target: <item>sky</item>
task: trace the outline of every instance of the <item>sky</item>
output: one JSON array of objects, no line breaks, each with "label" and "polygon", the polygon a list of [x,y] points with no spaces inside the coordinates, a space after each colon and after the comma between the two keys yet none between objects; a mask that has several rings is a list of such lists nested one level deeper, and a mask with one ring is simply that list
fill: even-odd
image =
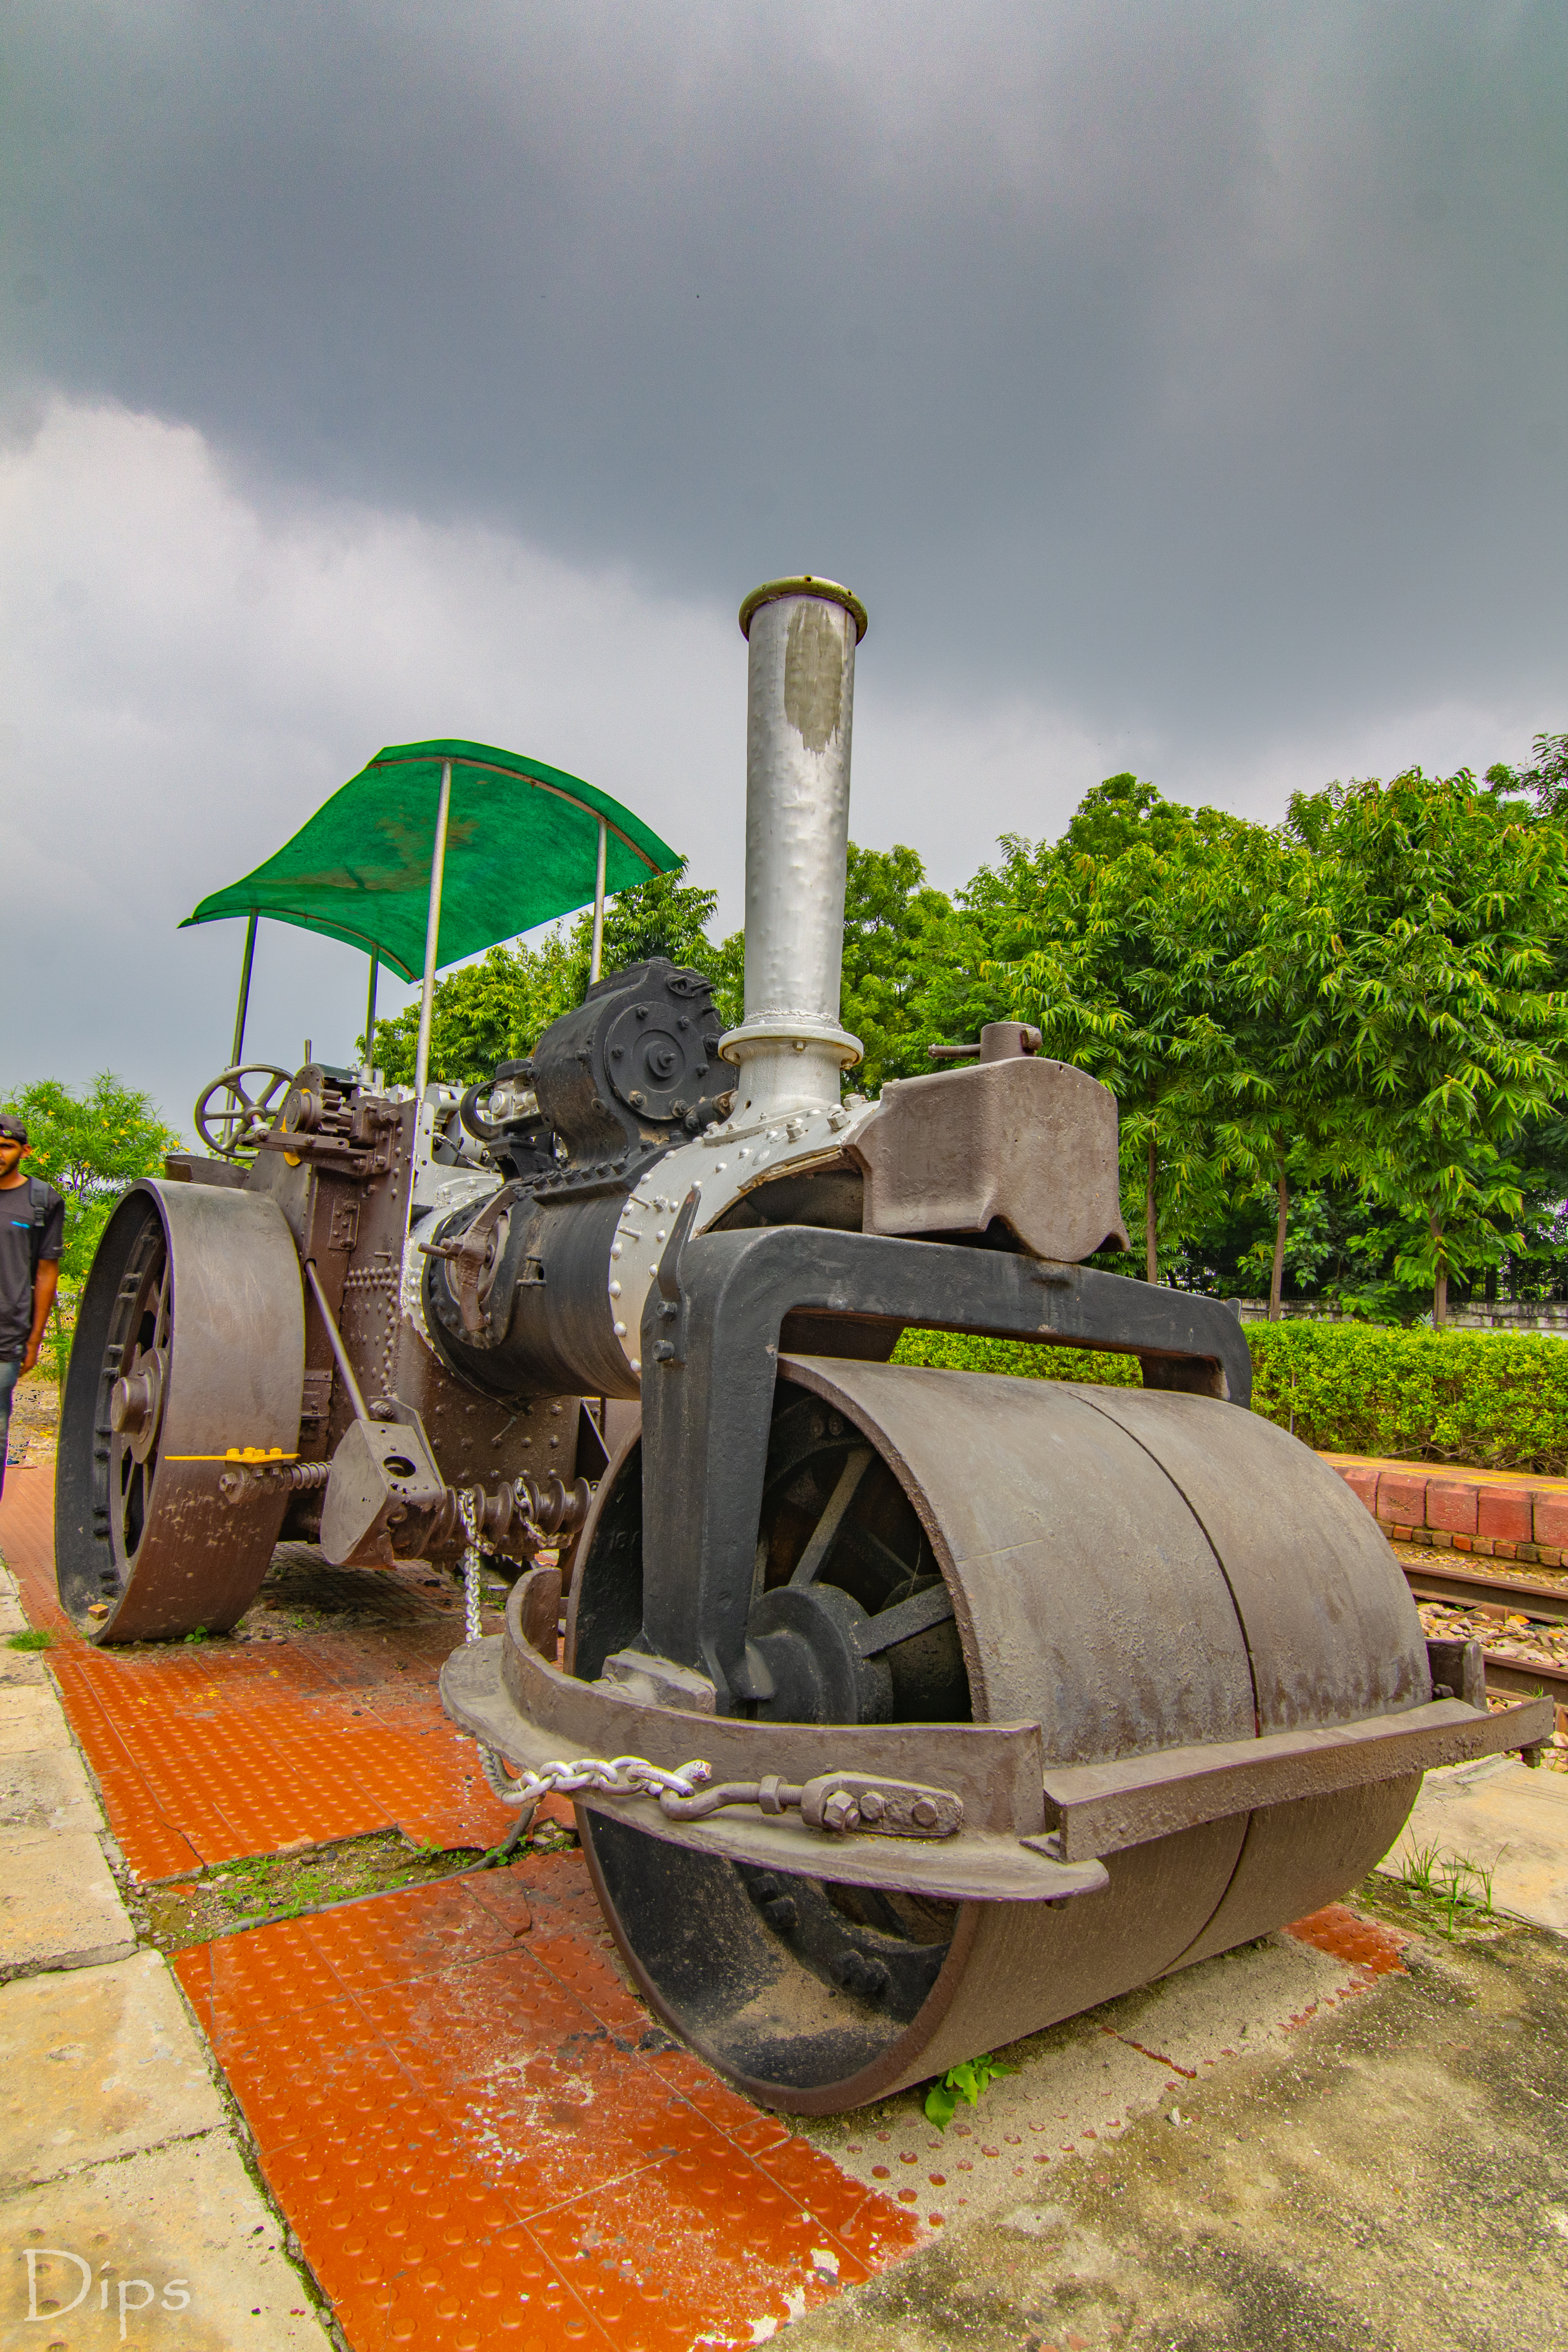
[{"label": "sky", "polygon": [[[174,1125],[228,1055],[241,927],[175,928],[197,899],[268,855],[382,743],[448,734],[502,743],[593,779],[686,853],[729,929],[742,917],[745,660],[735,608],[756,582],[798,570],[847,581],[870,609],[858,671],[851,832],[868,845],[910,844],[942,887],[959,887],[1006,832],[1050,837],[1100,777],[1131,766],[1173,796],[1277,820],[1292,792],[1354,775],[1524,761],[1534,733],[1568,727],[1568,11],[1554,5],[573,5],[13,0],[0,11],[0,914],[7,951],[0,1087],[110,1068],[152,1092]],[[266,1060],[347,1056],[363,1015],[364,961],[337,944],[263,926],[247,1045]]]}]

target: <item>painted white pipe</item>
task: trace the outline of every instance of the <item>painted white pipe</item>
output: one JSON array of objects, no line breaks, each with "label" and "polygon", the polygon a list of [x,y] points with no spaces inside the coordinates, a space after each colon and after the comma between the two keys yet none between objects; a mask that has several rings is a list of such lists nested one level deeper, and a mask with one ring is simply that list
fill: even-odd
[{"label": "painted white pipe", "polygon": [[749,644],[744,1006],[742,1024],[721,1040],[720,1053],[739,1067],[734,1120],[763,1118],[831,1107],[840,1099],[840,1072],[861,1058],[862,1045],[841,1026],[840,1006],[855,655],[868,618],[857,597],[837,583],[808,576],[769,583],[745,598],[739,619]]},{"label": "painted white pipe", "polygon": [[451,790],[452,761],[444,759],[433,851],[415,1085],[415,1101],[423,1102],[427,1079],[431,1037],[434,990]]}]

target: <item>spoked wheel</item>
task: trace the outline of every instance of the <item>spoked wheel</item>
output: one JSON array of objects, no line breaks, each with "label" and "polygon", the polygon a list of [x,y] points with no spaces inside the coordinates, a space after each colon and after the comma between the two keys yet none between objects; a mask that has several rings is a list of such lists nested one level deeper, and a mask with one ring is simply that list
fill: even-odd
[{"label": "spoked wheel", "polygon": [[115,1310],[119,1372],[108,1392],[108,1473],[105,1484],[110,1547],[121,1582],[132,1574],[146,1529],[149,1499],[157,1469],[169,1367],[172,1317],[172,1253],[161,1221],[150,1215],[143,1221],[121,1285]]},{"label": "spoked wheel", "polygon": [[130,1192],[107,1227],[81,1299],[64,1399],[56,1500],[56,1569],[63,1605],[89,1638],[118,1642],[227,1630],[245,1611],[265,1574],[289,1497],[253,1486],[230,1504],[218,1485],[231,1450],[296,1454],[303,1374],[303,1310],[297,1252],[281,1213],[268,1197],[205,1186],[143,1182]]},{"label": "spoked wheel", "polygon": [[275,1065],[237,1066],[222,1072],[204,1090],[195,1106],[193,1118],[200,1139],[216,1156],[238,1160],[256,1151],[271,1127],[292,1082],[292,1075]]},{"label": "spoked wheel", "polygon": [[[1086,1762],[1422,1704],[1430,1691],[1419,1624],[1402,1576],[1361,1507],[1312,1456],[1270,1425],[1209,1399],[820,1359],[782,1359],[765,1481],[750,1632],[775,1685],[759,1717],[808,1722],[1040,1720],[1049,1760]],[[1419,1783],[1410,1779],[1213,1822],[1109,1857],[1110,1886],[1058,1906],[942,1902],[757,1869],[669,1844],[581,1806],[578,1828],[606,1917],[647,1999],[682,2036],[765,2105],[811,2114],[853,2107],[1307,1913],[1355,1882],[1393,1843]],[[640,1447],[634,1440],[607,1473],[585,1534],[569,1634],[569,1670],[588,1679],[640,1630]]]}]

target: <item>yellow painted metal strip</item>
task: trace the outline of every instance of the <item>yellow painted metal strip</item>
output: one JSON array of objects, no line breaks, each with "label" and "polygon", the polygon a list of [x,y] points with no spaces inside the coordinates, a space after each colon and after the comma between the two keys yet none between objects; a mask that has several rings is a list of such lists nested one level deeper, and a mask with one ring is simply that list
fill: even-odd
[{"label": "yellow painted metal strip", "polygon": [[299,1460],[298,1453],[286,1453],[279,1448],[233,1447],[221,1454],[166,1454],[161,1458],[174,1462],[204,1462],[208,1461],[258,1465]]}]

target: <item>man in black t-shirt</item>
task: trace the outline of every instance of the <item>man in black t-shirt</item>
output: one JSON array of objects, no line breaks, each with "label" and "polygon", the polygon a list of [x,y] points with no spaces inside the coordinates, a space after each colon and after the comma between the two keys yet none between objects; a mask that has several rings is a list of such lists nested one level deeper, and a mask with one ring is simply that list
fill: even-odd
[{"label": "man in black t-shirt", "polygon": [[35,1366],[58,1284],[58,1261],[63,1248],[64,1203],[58,1193],[40,1180],[29,1178],[19,1165],[28,1150],[26,1126],[12,1113],[0,1113],[0,1492],[3,1485],[12,1396],[16,1381]]}]

